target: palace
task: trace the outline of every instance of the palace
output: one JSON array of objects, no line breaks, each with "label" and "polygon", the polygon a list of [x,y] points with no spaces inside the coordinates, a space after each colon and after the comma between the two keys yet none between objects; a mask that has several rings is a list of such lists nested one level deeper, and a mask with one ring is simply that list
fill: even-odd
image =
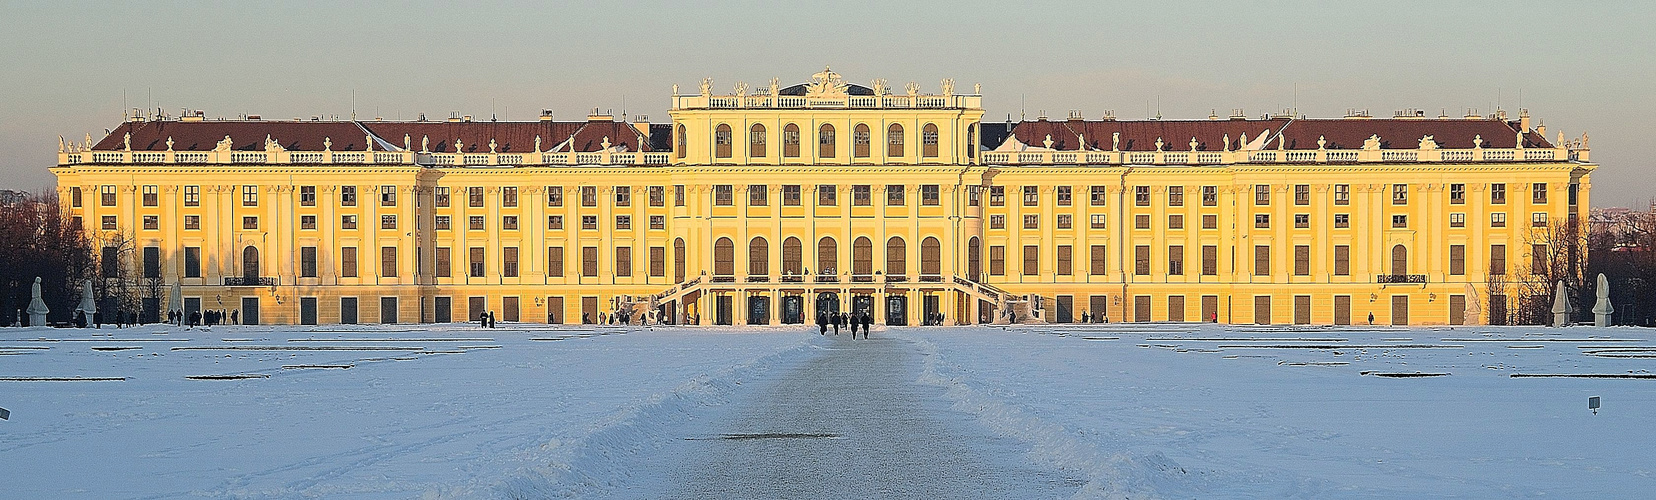
[{"label": "palace", "polygon": [[1504,290],[1489,290],[1492,275],[1527,273],[1547,253],[1532,235],[1587,211],[1591,164],[1586,139],[1549,141],[1526,113],[1430,117],[1421,112],[1315,120],[1291,114],[1187,120],[1047,119],[985,123],[979,91],[962,92],[948,79],[932,94],[913,83],[894,91],[883,79],[861,87],[826,69],[802,85],[736,86],[730,94],[715,93],[709,79],[693,94],[673,90],[669,123],[628,122],[595,113],[582,121],[482,121],[460,116],[441,121],[207,119],[201,114],[130,118],[98,142],[62,143],[54,174],[71,216],[96,236],[127,235],[132,250],[107,249],[105,259],[136,270],[132,275],[183,285],[181,305],[164,296],[145,298],[146,315],[158,309],[239,309],[244,323],[463,322],[489,310],[505,321],[583,323],[621,314],[635,320],[724,325],[813,323],[818,312],[864,310],[890,325],[1047,321],[1204,321],[1295,324],[1461,324],[1505,321]]}]

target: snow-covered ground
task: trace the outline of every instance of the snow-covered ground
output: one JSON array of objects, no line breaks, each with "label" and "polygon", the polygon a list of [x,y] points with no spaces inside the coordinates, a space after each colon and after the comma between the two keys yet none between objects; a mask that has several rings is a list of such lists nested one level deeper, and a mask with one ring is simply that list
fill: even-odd
[{"label": "snow-covered ground", "polygon": [[[1007,482],[962,488],[903,488],[882,491],[1033,491],[1015,481],[1039,481],[1047,495],[1112,498],[1393,498],[1460,497],[1643,498],[1656,489],[1655,379],[1513,378],[1514,373],[1647,375],[1656,365],[1656,338],[1646,329],[1481,327],[1427,329],[1243,327],[1175,323],[998,327],[877,328],[870,343],[787,328],[714,329],[511,326],[490,330],[456,326],[219,327],[210,332],[158,326],[116,330],[0,329],[0,406],[13,412],[0,426],[0,488],[13,498],[496,498],[669,496],[722,489],[698,470],[741,476],[756,463],[793,468],[792,457],[862,457],[856,448],[896,437],[834,424],[852,417],[813,420],[818,403],[829,416],[855,404],[904,413],[902,425],[959,442],[939,443],[944,455],[980,455],[960,466],[998,473]],[[739,446],[797,446],[799,450],[756,461]],[[905,454],[924,453],[927,439],[892,443]],[[1597,416],[1586,409],[1588,396],[1603,397]],[[843,386],[813,382],[812,377],[848,378]],[[917,470],[913,480],[923,484],[939,474]]]}]

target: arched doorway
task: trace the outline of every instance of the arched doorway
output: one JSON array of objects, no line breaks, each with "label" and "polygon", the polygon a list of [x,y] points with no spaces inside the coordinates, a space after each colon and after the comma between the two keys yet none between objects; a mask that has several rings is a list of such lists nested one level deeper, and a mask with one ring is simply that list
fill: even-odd
[{"label": "arched doorway", "polygon": [[768,267],[769,262],[768,243],[766,239],[762,237],[755,237],[750,241],[749,252],[749,263],[748,276],[765,276],[769,274]]},{"label": "arched doorway", "polygon": [[981,251],[979,238],[974,236],[970,238],[967,246],[968,278],[974,282],[980,280],[981,270]]},{"label": "arched doorway", "polygon": [[923,275],[931,275],[933,276],[941,274],[940,257],[940,243],[938,239],[934,237],[927,237],[922,241],[921,254],[922,261],[920,273]]},{"label": "arched doorway", "polygon": [[837,264],[837,242],[831,237],[826,236],[820,239],[817,252],[818,268],[818,273],[825,275],[835,275],[838,273]]},{"label": "arched doorway", "polygon": [[733,243],[729,237],[721,237],[716,242],[714,248],[714,276],[734,276],[734,250]]},{"label": "arched doorway", "polygon": [[1391,274],[1398,276],[1408,274],[1407,257],[1408,250],[1400,244],[1393,247],[1391,253]]},{"label": "arched doorway", "polygon": [[259,252],[257,248],[251,245],[244,248],[242,259],[242,265],[243,277],[247,285],[258,285],[257,281],[260,275],[260,265]]},{"label": "arched doorway", "polygon": [[899,236],[893,236],[888,240],[886,257],[887,261],[886,274],[894,276],[899,276],[906,275],[906,242]]},{"label": "arched doorway", "polygon": [[865,276],[872,275],[873,271],[872,246],[871,240],[866,237],[859,237],[853,242],[852,267],[852,275]]},{"label": "arched doorway", "polygon": [[789,237],[784,240],[782,251],[782,257],[783,275],[798,276],[802,273],[802,242],[796,237]]}]

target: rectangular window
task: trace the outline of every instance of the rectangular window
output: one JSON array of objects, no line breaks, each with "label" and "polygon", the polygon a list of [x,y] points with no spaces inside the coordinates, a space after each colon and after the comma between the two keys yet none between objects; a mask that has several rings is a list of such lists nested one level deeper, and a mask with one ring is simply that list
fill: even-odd
[{"label": "rectangular window", "polygon": [[596,230],[598,225],[596,215],[583,215],[581,218],[583,230]]},{"label": "rectangular window", "polygon": [[818,206],[837,206],[837,185],[816,185],[819,199]]},{"label": "rectangular window", "polygon": [[1310,214],[1294,214],[1294,227],[1302,229],[1310,227]]},{"label": "rectangular window", "polygon": [[1090,186],[1090,197],[1089,204],[1092,206],[1106,206],[1107,202],[1107,186]]},{"label": "rectangular window", "polygon": [[387,185],[382,185],[380,188],[381,200],[380,205],[383,207],[394,207],[397,203],[397,191],[395,186]]},{"label": "rectangular window", "polygon": [[255,230],[259,228],[258,217],[254,216],[244,216],[242,219],[242,229],[247,230]]},{"label": "rectangular window", "polygon": [[154,207],[158,206],[158,186],[154,185],[146,185],[142,187],[142,205],[146,207]]},{"label": "rectangular window", "polygon": [[512,215],[505,216],[502,216],[502,230],[519,230],[519,220],[518,216]]},{"label": "rectangular window", "polygon": [[1139,214],[1134,216],[1135,224],[1135,229],[1144,230],[1150,229],[1150,216],[1147,214]]},{"label": "rectangular window", "polygon": [[1255,214],[1255,228],[1261,228],[1261,229],[1270,227],[1270,214]]},{"label": "rectangular window", "polygon": [[940,185],[923,185],[920,187],[921,201],[921,205],[926,206],[936,206],[940,205]]},{"label": "rectangular window", "polygon": [[627,207],[631,206],[631,186],[614,186],[613,189],[614,206],[621,207]]},{"label": "rectangular window", "polygon": [[1056,275],[1068,276],[1073,274],[1072,263],[1072,246],[1068,245],[1058,245],[1056,257]]},{"label": "rectangular window", "polygon": [[201,251],[200,247],[184,247],[184,277],[189,278],[201,278]]},{"label": "rectangular window", "polygon": [[580,186],[581,207],[596,207],[598,204],[598,195],[596,186]]},{"label": "rectangular window", "polygon": [[888,197],[887,206],[906,206],[906,201],[905,197],[906,193],[906,185],[887,185],[886,190]]},{"label": "rectangular window", "polygon": [[1294,186],[1294,204],[1302,206],[1305,205],[1309,205],[1310,199],[1310,186],[1306,184],[1299,184]]},{"label": "rectangular window", "polygon": [[1217,229],[1217,216],[1212,214],[1204,214],[1202,217],[1202,229]]},{"label": "rectangular window", "polygon": [[993,214],[989,216],[989,223],[990,229],[1005,229],[1005,216],[1001,214]]},{"label": "rectangular window", "polygon": [[479,231],[485,230],[486,226],[484,216],[468,216],[468,230]]},{"label": "rectangular window", "polygon": [[1151,273],[1150,252],[1150,247],[1146,245],[1137,245],[1134,249],[1135,260],[1134,275],[1147,276]]},{"label": "rectangular window", "polygon": [[1350,201],[1350,193],[1348,184],[1336,184],[1334,187],[1334,205],[1348,205]]},{"label": "rectangular window", "polygon": [[354,278],[358,276],[357,253],[357,247],[342,247],[340,253],[341,273],[341,277]]},{"label": "rectangular window", "polygon": [[382,248],[381,276],[388,277],[394,277],[398,276],[397,247],[388,246]]},{"label": "rectangular window", "polygon": [[801,206],[801,200],[800,185],[783,185],[781,190],[782,194],[782,202],[783,206]]},{"label": "rectangular window", "polygon": [[194,207],[199,206],[200,196],[200,187],[192,185],[190,186],[184,186],[184,205],[187,207]]},{"label": "rectangular window", "polygon": [[1090,229],[1105,229],[1107,226],[1107,214],[1090,214]]},{"label": "rectangular window", "polygon": [[1503,212],[1493,212],[1490,214],[1491,218],[1491,227],[1496,228],[1501,228],[1506,227],[1506,214]]},{"label": "rectangular window", "polygon": [[1403,214],[1396,214],[1392,216],[1392,221],[1391,228],[1407,228],[1407,215]]},{"label": "rectangular window", "polygon": [[617,215],[615,218],[615,230],[631,230],[630,216],[624,215]]},{"label": "rectangular window", "polygon": [[1202,206],[1217,206],[1218,197],[1217,186],[1201,186]]},{"label": "rectangular window", "polygon": [[1254,275],[1259,276],[1266,276],[1270,275],[1270,247],[1266,245],[1256,245],[1254,248]]},{"label": "rectangular window", "polygon": [[244,185],[242,188],[242,206],[247,207],[254,207],[258,205],[258,190],[257,186],[251,185]]},{"label": "rectangular window", "polygon": [[357,203],[357,186],[340,186],[340,202],[341,206],[354,207]]},{"label": "rectangular window", "polygon": [[142,274],[144,278],[161,278],[162,272],[160,261],[160,247],[144,247],[143,254],[143,265]]},{"label": "rectangular window", "polygon": [[665,216],[659,215],[651,215],[649,218],[649,225],[651,230],[665,230]]},{"label": "rectangular window", "polygon": [[444,215],[434,216],[434,225],[436,230],[451,230],[451,216]]},{"label": "rectangular window", "polygon": [[1134,186],[1134,205],[1142,207],[1150,205],[1150,186]]},{"label": "rectangular window", "polygon": [[1537,204],[1548,204],[1547,183],[1532,183],[1532,203]]},{"label": "rectangular window", "polygon": [[1172,245],[1168,249],[1169,251],[1168,256],[1169,262],[1168,275],[1183,275],[1184,254],[1182,245]]},{"label": "rectangular window", "polygon": [[1168,186],[1168,202],[1169,206],[1178,207],[1183,207],[1184,187],[1182,186]]},{"label": "rectangular window", "polygon": [[341,229],[352,230],[357,229],[357,215],[343,215],[341,218]]},{"label": "rectangular window", "polygon": [[106,215],[101,217],[101,228],[104,230],[113,231],[118,229],[117,216]]},{"label": "rectangular window", "polygon": [[468,187],[468,206],[474,208],[480,208],[484,206],[484,201],[485,191],[483,187]]},{"label": "rectangular window", "polygon": [[1466,218],[1464,213],[1450,213],[1450,227],[1457,228],[1465,227],[1465,220]]},{"label": "rectangular window", "polygon": [[654,207],[661,207],[665,206],[665,186],[649,186],[647,193],[649,206]]},{"label": "rectangular window", "polygon": [[382,215],[381,229],[389,230],[393,230],[397,228],[397,215],[386,214],[388,215]]},{"label": "rectangular window", "polygon": [[1022,186],[1022,204],[1026,207],[1033,207],[1039,205],[1039,188],[1036,186]]},{"label": "rectangular window", "polygon": [[1449,191],[1450,203],[1453,204],[1465,204],[1465,184],[1461,183],[1455,183],[1450,185]]},{"label": "rectangular window", "polygon": [[1108,256],[1105,245],[1090,245],[1090,261],[1089,274],[1096,276],[1102,276],[1107,274],[1107,268]]},{"label": "rectangular window", "polygon": [[300,217],[300,229],[305,230],[313,230],[317,229],[317,216],[313,215],[305,215]]},{"label": "rectangular window", "polygon": [[1184,229],[1183,219],[1183,215],[1177,214],[1168,215],[1168,229],[1173,230],[1179,230]]},{"label": "rectangular window", "polygon": [[1449,275],[1465,275],[1465,245],[1451,245],[1449,250]]},{"label": "rectangular window", "polygon": [[450,191],[450,187],[436,187],[434,190],[434,206],[441,208],[447,208],[451,206]]},{"label": "rectangular window", "polygon": [[546,191],[547,207],[562,207],[564,203],[563,186],[546,186]]},{"label": "rectangular window", "polygon": [[967,204],[973,207],[980,206],[981,200],[981,194],[982,190],[980,186],[966,186]]},{"label": "rectangular window", "polygon": [[1336,245],[1334,248],[1333,274],[1337,276],[1350,276],[1350,267],[1349,263],[1350,255],[1350,247],[1347,245]]},{"label": "rectangular window", "polygon": [[148,230],[158,230],[159,228],[158,216],[152,215],[147,215],[142,218],[143,229]]},{"label": "rectangular window", "polygon": [[451,277],[451,247],[437,247],[434,251],[435,268],[434,273],[436,277]]},{"label": "rectangular window", "polygon": [[1505,245],[1491,245],[1490,256],[1489,274],[1494,275],[1502,275],[1506,274],[1506,249]]},{"label": "rectangular window", "polygon": [[632,277],[632,258],[631,253],[632,247],[622,246],[615,248],[615,266],[614,275],[622,277]]},{"label": "rectangular window", "polygon": [[113,185],[102,185],[100,188],[100,206],[107,207],[112,207],[116,205],[117,188]]},{"label": "rectangular window", "polygon": [[1072,186],[1057,186],[1055,189],[1055,201],[1058,206],[1072,206],[1073,201]]},{"label": "rectangular window", "polygon": [[1004,269],[1004,258],[1005,246],[994,245],[989,247],[989,271],[991,276],[1002,276],[1005,274]]},{"label": "rectangular window", "polygon": [[565,270],[564,247],[560,246],[553,246],[547,248],[547,277],[564,277]]},{"label": "rectangular window", "polygon": [[1548,224],[1547,212],[1532,212],[1532,227],[1546,227]]},{"label": "rectangular window", "polygon": [[486,273],[486,248],[482,247],[469,247],[468,276],[478,278],[485,277]]},{"label": "rectangular window", "polygon": [[649,247],[650,256],[649,271],[649,276],[654,277],[665,277],[665,263],[666,247]]},{"label": "rectangular window", "polygon": [[852,185],[853,203],[854,206],[871,206],[871,186],[867,185]]},{"label": "rectangular window", "polygon": [[1023,217],[1023,229],[1038,229],[1039,225],[1039,215],[1033,214],[1025,214]]},{"label": "rectangular window", "polygon": [[299,186],[299,202],[301,206],[312,207],[316,205],[316,186]]},{"label": "rectangular window", "polygon": [[1025,245],[1023,248],[1023,257],[1022,274],[1026,276],[1033,276],[1039,274],[1039,261],[1040,247],[1036,245]]},{"label": "rectangular window", "polygon": [[1072,214],[1057,214],[1056,216],[1055,225],[1057,229],[1072,229]]},{"label": "rectangular window", "polygon": [[596,277],[598,273],[598,253],[596,247],[582,247],[582,275],[585,277]]},{"label": "rectangular window", "polygon": [[990,186],[990,205],[997,207],[1004,206],[1005,200],[1004,186]]},{"label": "rectangular window", "polygon": [[1265,206],[1270,205],[1270,200],[1271,196],[1270,189],[1271,189],[1270,185],[1261,184],[1261,185],[1254,185],[1254,205],[1259,206]]},{"label": "rectangular window", "polygon": [[674,206],[686,206],[687,201],[686,198],[686,190],[684,185],[674,185]]},{"label": "rectangular window", "polygon": [[1491,204],[1505,204],[1506,200],[1506,183],[1492,183],[1490,187]]},{"label": "rectangular window", "polygon": [[80,187],[71,187],[70,190],[71,206],[74,208],[82,208],[82,192]]},{"label": "rectangular window", "polygon": [[1350,228],[1350,214],[1344,213],[1334,214],[1334,228]]},{"label": "rectangular window", "polygon": [[726,185],[722,184],[713,186],[714,206],[733,206],[733,185]]},{"label": "rectangular window", "polygon": [[1217,275],[1217,246],[1213,245],[1204,245],[1202,248],[1202,275],[1212,276]]},{"label": "rectangular window", "polygon": [[1550,267],[1548,264],[1550,260],[1548,257],[1548,245],[1544,244],[1532,244],[1532,252],[1531,250],[1532,262],[1531,271],[1532,275],[1540,276],[1548,274],[1547,271]]},{"label": "rectangular window", "polygon": [[502,277],[518,277],[518,247],[502,247]]},{"label": "rectangular window", "polygon": [[1310,273],[1310,247],[1307,245],[1294,245],[1294,266],[1293,271],[1295,276],[1308,276]]},{"label": "rectangular window", "polygon": [[559,215],[549,215],[547,218],[547,230],[560,230],[564,229],[564,223],[563,216]]},{"label": "rectangular window", "polygon": [[1392,205],[1406,205],[1408,202],[1408,184],[1392,184]]},{"label": "rectangular window", "polygon": [[1579,197],[1580,183],[1570,183],[1568,186],[1568,197],[1567,204],[1570,206],[1577,206],[1579,203]]},{"label": "rectangular window", "polygon": [[518,188],[514,186],[501,187],[501,207],[513,208],[518,207],[519,199],[518,192]]}]

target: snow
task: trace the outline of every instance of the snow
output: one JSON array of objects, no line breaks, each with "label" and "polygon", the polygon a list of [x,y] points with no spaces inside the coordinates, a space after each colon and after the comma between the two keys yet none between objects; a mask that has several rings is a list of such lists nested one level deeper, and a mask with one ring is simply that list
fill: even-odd
[{"label": "snow", "polygon": [[[1648,330],[1620,327],[1295,328],[1184,324],[876,328],[871,341],[816,335],[814,328],[655,328],[435,325],[218,327],[209,332],[166,326],[96,330],[0,328],[0,405],[13,413],[0,427],[0,485],[17,498],[482,498],[728,496],[939,496],[1121,498],[1639,498],[1656,486],[1656,442],[1645,429],[1656,410],[1656,380],[1617,378],[1516,378],[1512,375],[1648,375],[1656,363],[1656,344]],[[1585,407],[1589,396],[1603,397],[1596,416]]]}]

